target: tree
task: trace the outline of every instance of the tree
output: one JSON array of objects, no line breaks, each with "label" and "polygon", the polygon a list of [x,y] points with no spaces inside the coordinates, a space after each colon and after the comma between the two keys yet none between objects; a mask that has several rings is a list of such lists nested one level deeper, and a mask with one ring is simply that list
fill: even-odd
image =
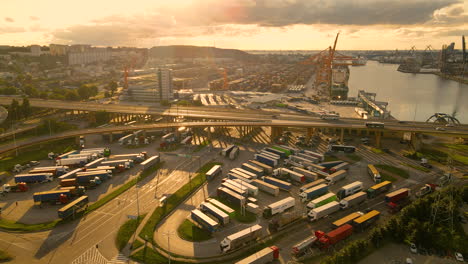
[{"label": "tree", "polygon": [[78,89],[77,91],[80,98],[84,100],[89,99],[89,98],[91,95],[89,87],[86,85],[81,85]]},{"label": "tree", "polygon": [[110,83],[109,81],[108,87],[107,87],[110,92],[111,95],[113,96],[116,91],[117,91],[118,85],[116,81],[111,81]]},{"label": "tree", "polygon": [[32,112],[32,110],[30,104],[29,99],[25,97],[24,99],[23,97],[23,101],[21,106],[21,110],[22,116],[26,118],[30,116]]},{"label": "tree", "polygon": [[29,96],[33,97],[37,97],[39,93],[38,91],[34,86],[30,84],[26,84],[23,88],[24,93]]},{"label": "tree", "polygon": [[75,101],[79,100],[80,98],[76,91],[74,90],[67,90],[65,93],[65,98],[66,100]]},{"label": "tree", "polygon": [[98,111],[100,112],[96,112],[95,115],[96,124],[99,125],[105,124],[109,122],[111,118],[109,113],[105,111]]},{"label": "tree", "polygon": [[13,99],[9,107],[8,108],[8,119],[13,120],[19,120],[21,117],[19,102],[15,99]]}]

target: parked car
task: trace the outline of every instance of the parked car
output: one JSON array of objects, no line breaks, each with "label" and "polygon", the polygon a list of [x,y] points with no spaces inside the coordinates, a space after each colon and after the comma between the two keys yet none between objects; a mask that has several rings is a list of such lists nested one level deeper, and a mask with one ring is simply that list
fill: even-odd
[{"label": "parked car", "polygon": [[417,254],[418,253],[416,245],[413,243],[410,244],[410,249],[411,253]]},{"label": "parked car", "polygon": [[455,252],[455,257],[457,261],[464,262],[464,259],[462,254],[458,252]]}]

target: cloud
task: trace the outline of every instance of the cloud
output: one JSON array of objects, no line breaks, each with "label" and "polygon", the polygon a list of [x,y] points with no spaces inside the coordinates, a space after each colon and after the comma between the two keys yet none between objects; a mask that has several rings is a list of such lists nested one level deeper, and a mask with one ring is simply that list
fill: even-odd
[{"label": "cloud", "polygon": [[459,37],[463,35],[467,35],[468,31],[467,29],[454,29],[452,30],[442,31],[437,33],[436,36],[445,37],[447,36],[452,37],[452,36]]},{"label": "cloud", "polygon": [[6,17],[3,19],[7,22],[14,22],[14,19],[10,17]]},{"label": "cloud", "polygon": [[27,32],[26,31],[24,28],[20,27],[14,27],[0,26],[0,34],[17,33]]},{"label": "cloud", "polygon": [[36,21],[40,20],[38,17],[34,16],[30,16],[30,18],[29,16],[30,20]]},{"label": "cloud", "polygon": [[[409,25],[423,23],[431,20],[434,11],[458,3],[458,0],[394,0],[390,1],[382,0],[357,0],[353,1],[343,0],[260,0],[244,1],[240,0],[228,1],[210,0],[203,5],[197,3],[189,10],[193,10],[192,22],[198,21],[208,23],[256,24],[261,26],[278,27],[299,24],[304,24],[308,25],[317,24],[356,25],[378,25],[382,24],[403,25]],[[184,20],[183,16],[178,19]]]}]

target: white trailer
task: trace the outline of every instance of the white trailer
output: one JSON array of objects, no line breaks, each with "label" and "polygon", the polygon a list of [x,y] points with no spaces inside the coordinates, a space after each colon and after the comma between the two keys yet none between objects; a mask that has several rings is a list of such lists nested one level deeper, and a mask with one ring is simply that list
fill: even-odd
[{"label": "white trailer", "polygon": [[261,180],[256,179],[251,183],[254,185],[259,189],[270,194],[274,196],[278,196],[280,191],[279,187],[273,185],[265,182]]},{"label": "white trailer", "polygon": [[75,177],[77,173],[82,171],[82,168],[77,168],[79,169],[76,169],[60,176],[58,178],[59,180],[71,178]]},{"label": "white trailer", "polygon": [[261,236],[262,232],[262,227],[257,224],[230,235],[223,239],[220,243],[220,248],[223,253],[229,252],[228,251],[236,249],[243,246],[250,242],[255,241]]},{"label": "white trailer", "polygon": [[236,185],[226,181],[221,183],[221,186],[229,189],[243,196],[243,197],[247,197],[248,195],[248,191],[241,188]]},{"label": "white trailer", "polygon": [[229,159],[232,160],[236,159],[239,154],[240,150],[239,147],[235,146],[231,151],[229,154]]},{"label": "white trailer", "polygon": [[208,198],[207,201],[214,205],[225,212],[225,213],[230,214],[232,214],[236,211],[226,205],[217,200],[212,198]]},{"label": "white trailer", "polygon": [[327,182],[323,179],[319,179],[317,180],[304,185],[300,188],[300,192],[304,192],[306,190],[321,184],[323,184]]},{"label": "white trailer", "polygon": [[344,198],[340,202],[341,209],[344,209],[349,208],[355,205],[359,204],[365,200],[366,200],[367,196],[367,194],[366,193],[361,191],[362,192],[359,192]]},{"label": "white trailer", "polygon": [[297,153],[296,156],[306,159],[313,163],[318,163],[319,161],[319,159],[317,157],[311,156],[307,154],[303,153]]},{"label": "white trailer", "polygon": [[131,134],[127,135],[123,137],[118,140],[119,145],[124,145],[128,144],[128,142],[132,141],[135,137],[135,135],[134,134]]},{"label": "white trailer", "polygon": [[234,145],[230,145],[228,146],[221,151],[221,155],[225,157],[229,157],[229,154],[232,150],[233,149],[237,146]]},{"label": "white trailer", "polygon": [[91,168],[95,168],[100,165],[104,160],[105,162],[105,158],[101,158],[97,159],[91,162],[86,164],[85,167],[87,169]]},{"label": "white trailer", "polygon": [[295,199],[292,197],[288,197],[286,198],[271,204],[265,207],[263,211],[263,216],[265,217],[269,217],[275,215],[279,213],[283,213],[286,210],[291,208],[295,206]]},{"label": "white trailer", "polygon": [[326,217],[326,216],[334,213],[340,210],[340,206],[339,202],[335,201],[334,201],[327,204],[317,208],[310,210],[308,214],[308,217],[310,221],[316,221],[321,218]]},{"label": "white trailer", "polygon": [[342,170],[348,170],[350,165],[348,162],[343,162],[329,169],[330,173],[332,173]]},{"label": "white trailer", "polygon": [[301,182],[299,183],[305,182],[305,176],[302,174],[291,170],[286,168],[280,168],[274,170],[272,175],[275,176],[287,176],[292,180],[296,182]]},{"label": "white trailer", "polygon": [[324,155],[319,153],[307,150],[302,151],[306,154],[311,155],[309,156],[313,156],[319,159],[319,162],[323,162],[325,158]]},{"label": "white trailer", "polygon": [[257,175],[256,174],[241,168],[235,168],[231,169],[231,172],[234,172],[239,174],[244,175],[244,174],[249,176],[253,179],[256,179],[257,177]]},{"label": "white trailer", "polygon": [[269,174],[273,172],[273,168],[272,167],[268,165],[263,163],[256,160],[249,160],[249,164],[250,163],[255,166],[259,168],[263,169],[264,173],[265,173]]},{"label": "white trailer", "polygon": [[334,184],[340,180],[344,179],[346,177],[347,173],[347,171],[345,170],[339,170],[332,174],[331,174],[324,179],[327,181],[328,185],[330,185]]},{"label": "white trailer", "polygon": [[234,179],[230,181],[237,183],[237,184],[242,186],[248,189],[249,195],[253,196],[257,196],[258,194],[258,187],[254,186],[251,184],[241,180],[238,179]]},{"label": "white trailer", "polygon": [[318,177],[317,173],[310,171],[309,170],[297,167],[293,167],[292,170],[298,173],[303,174],[307,181],[314,181],[318,179]]},{"label": "white trailer", "polygon": [[155,156],[150,157],[144,161],[140,163],[140,167],[143,167],[141,168],[146,169],[153,166],[154,165],[160,162],[160,157],[159,155],[155,155]]},{"label": "white trailer", "polygon": [[217,207],[210,203],[204,202],[206,203],[202,203],[200,207],[203,212],[208,213],[215,217],[222,225],[226,225],[228,224],[230,219],[228,215],[220,209],[217,208]]},{"label": "white trailer", "polygon": [[343,199],[346,197],[356,193],[362,191],[363,187],[363,183],[359,181],[356,181],[352,183],[344,186],[338,190],[337,194],[338,198]]},{"label": "white trailer", "polygon": [[246,177],[236,173],[229,172],[227,175],[228,178],[231,179],[238,179],[243,181],[247,183],[252,183],[253,179],[249,177]]},{"label": "white trailer", "polygon": [[231,202],[238,205],[239,206],[241,206],[245,205],[246,199],[245,197],[227,188],[223,187],[219,187],[217,190],[217,195],[223,197],[227,199]]},{"label": "white trailer", "polygon": [[80,165],[85,165],[88,161],[87,157],[82,157],[80,158],[75,158],[57,159],[56,161],[56,165],[59,166],[67,166]]}]

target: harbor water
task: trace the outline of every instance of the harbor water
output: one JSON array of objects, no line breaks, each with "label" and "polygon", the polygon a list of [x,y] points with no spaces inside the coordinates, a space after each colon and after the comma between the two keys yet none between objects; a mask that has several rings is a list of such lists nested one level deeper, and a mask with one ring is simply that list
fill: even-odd
[{"label": "harbor water", "polygon": [[455,113],[455,116],[461,123],[468,124],[468,85],[445,79],[433,74],[420,74],[402,73],[397,71],[398,65],[394,64],[384,64],[374,61],[368,61],[366,66],[350,67],[349,92],[349,97],[356,97],[359,90],[364,90],[367,92],[373,92],[377,94],[376,101],[385,101],[389,103],[388,108],[391,112],[392,116],[400,120],[414,121],[425,121],[432,115],[437,112],[451,114]]}]

